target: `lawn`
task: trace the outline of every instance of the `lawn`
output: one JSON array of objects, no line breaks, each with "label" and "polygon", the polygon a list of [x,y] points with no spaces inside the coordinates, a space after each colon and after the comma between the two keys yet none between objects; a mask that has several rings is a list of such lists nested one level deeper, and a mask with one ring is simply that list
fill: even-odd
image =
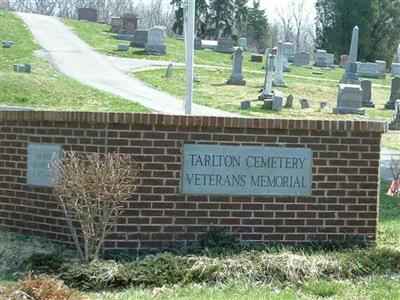
[{"label": "lawn", "polygon": [[[149,55],[145,53],[144,49],[140,48],[131,47],[129,51],[117,51],[117,44],[129,44],[129,42],[117,40],[117,34],[110,32],[111,26],[107,24],[92,23],[87,21],[77,20],[62,18],[63,21],[72,28],[78,36],[94,48],[99,51],[108,55],[140,59],[161,60],[175,62],[184,62],[184,42],[175,38],[170,37],[166,39],[167,52],[166,56]],[[314,67],[310,69],[292,66],[291,72],[286,75],[293,78],[304,77],[309,77],[325,81],[330,80],[337,83],[340,79],[345,71],[339,67],[333,70],[324,70],[320,68]],[[195,50],[195,64],[202,65],[218,66],[220,67],[231,68],[232,62],[230,54],[218,53],[213,51]],[[247,70],[258,71],[263,71],[263,67],[264,63],[250,62],[251,53],[245,52],[243,62],[243,68]],[[373,79],[371,82],[389,87],[392,77],[388,76],[384,79]],[[313,74],[313,71],[321,71],[323,75]]]},{"label": "lawn", "polygon": [[[48,61],[35,55],[35,52],[41,48],[34,42],[30,33],[21,20],[11,12],[0,11],[0,40],[12,40],[16,44],[11,48],[1,48],[0,59],[0,104],[17,106],[30,107],[40,110],[62,110],[85,111],[142,112],[148,112],[146,108],[118,96],[95,89],[82,84],[63,75],[52,68]],[[28,63],[32,64],[32,73],[30,74],[13,72],[13,63]]]},{"label": "lawn", "polygon": [[[356,249],[325,251],[319,250],[302,252],[294,249],[257,250],[250,252],[216,254],[212,252],[203,252],[202,256],[194,254],[189,258],[199,260],[198,269],[211,264],[202,274],[194,270],[193,274],[197,274],[197,281],[184,284],[161,285],[152,287],[138,286],[111,290],[103,289],[93,291],[81,290],[81,295],[86,299],[106,299],[110,300],[123,299],[188,299],[214,299],[218,300],[245,299],[400,299],[400,200],[385,195],[388,187],[387,183],[381,184],[378,244],[376,246],[364,249]],[[0,232],[0,287],[10,287],[16,279],[9,271],[25,270],[27,264],[31,264],[33,257],[37,267],[40,257],[45,257],[48,262],[55,262],[50,256],[43,256],[43,253],[54,256],[62,253],[57,245],[52,245],[41,239],[24,237]],[[173,262],[179,255],[171,255],[171,261],[165,260],[147,266],[152,259],[138,261],[136,267],[145,270],[136,280],[149,280],[156,283],[160,278],[173,279],[173,273],[180,274]],[[95,268],[82,266],[81,275],[75,273],[75,285],[90,281],[96,285],[104,281],[117,282],[122,278],[115,277],[117,281],[112,280],[116,268],[105,268],[103,272]],[[257,265],[265,264],[262,259],[266,254],[271,260],[264,273],[276,278],[268,282],[262,277],[253,277],[252,272],[257,269]],[[213,279],[212,272],[218,272],[229,277],[218,283]],[[246,264],[250,261],[259,262],[255,265],[247,265],[241,266],[242,262]],[[128,265],[128,269],[135,274],[136,270]],[[314,260],[317,264],[310,268],[310,262]],[[92,274],[93,278],[89,278],[86,274]],[[201,277],[205,281],[198,281]]]}]

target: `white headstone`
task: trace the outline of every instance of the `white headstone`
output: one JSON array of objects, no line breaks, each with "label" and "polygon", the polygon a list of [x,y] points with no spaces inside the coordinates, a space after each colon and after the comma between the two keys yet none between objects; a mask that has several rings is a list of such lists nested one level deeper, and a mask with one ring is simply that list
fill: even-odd
[{"label": "white headstone", "polygon": [[282,41],[278,42],[277,51],[276,62],[275,79],[273,83],[276,86],[286,86],[286,84],[284,80],[283,79],[283,75],[284,63],[283,58],[284,58],[283,54]]}]

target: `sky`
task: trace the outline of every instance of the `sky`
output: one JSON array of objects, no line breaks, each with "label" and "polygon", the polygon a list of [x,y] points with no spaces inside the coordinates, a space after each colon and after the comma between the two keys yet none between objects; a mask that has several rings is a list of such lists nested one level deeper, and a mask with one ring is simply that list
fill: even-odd
[{"label": "sky", "polygon": [[276,12],[279,11],[288,12],[291,3],[298,3],[296,4],[303,2],[304,4],[304,10],[305,14],[307,14],[309,20],[314,20],[315,14],[315,4],[316,0],[260,0],[260,3],[262,7],[266,12],[270,20],[275,20],[277,19]]}]

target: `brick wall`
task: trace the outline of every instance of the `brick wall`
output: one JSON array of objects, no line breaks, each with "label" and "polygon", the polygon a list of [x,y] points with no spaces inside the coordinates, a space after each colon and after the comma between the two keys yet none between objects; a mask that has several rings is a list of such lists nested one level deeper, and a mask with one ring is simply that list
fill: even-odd
[{"label": "brick wall", "polygon": [[[66,241],[70,241],[67,228],[49,188],[35,187],[26,185],[27,143],[52,143],[61,144],[64,150],[95,152],[113,151],[132,154],[141,167],[138,193],[129,203],[114,233],[107,239],[106,248],[140,249],[158,247],[166,243],[193,240],[212,227],[225,227],[243,240],[299,243],[342,239],[347,235],[356,235],[368,241],[375,241],[377,234],[378,191],[379,183],[379,158],[381,134],[386,130],[386,125],[378,122],[261,119],[175,116],[150,114],[81,113],[68,112],[0,112],[0,226],[12,231]],[[292,147],[307,147],[313,150],[313,174],[312,197],[232,196],[184,196],[180,192],[181,151],[183,143],[205,143],[231,145],[248,145]]]}]

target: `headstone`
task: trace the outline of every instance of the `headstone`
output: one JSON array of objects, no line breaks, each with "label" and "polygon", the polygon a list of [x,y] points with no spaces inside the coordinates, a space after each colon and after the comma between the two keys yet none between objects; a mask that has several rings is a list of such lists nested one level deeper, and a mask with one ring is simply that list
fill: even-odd
[{"label": "headstone", "polygon": [[240,39],[239,37],[238,43],[239,47],[243,48],[244,51],[247,51],[247,38],[243,37],[241,37]]},{"label": "headstone", "polygon": [[14,42],[9,40],[3,40],[2,43],[2,47],[5,48],[11,48],[14,44]]},{"label": "headstone", "polygon": [[348,84],[360,84],[360,80],[357,73],[358,65],[356,62],[348,62],[346,66],[346,70],[341,80],[341,83]]},{"label": "headstone", "polygon": [[251,106],[251,102],[248,100],[243,100],[245,101],[241,101],[241,109],[249,109]]},{"label": "headstone", "polygon": [[306,52],[298,52],[294,54],[294,65],[298,66],[302,66],[309,65],[310,61],[310,54]]},{"label": "headstone", "polygon": [[31,73],[31,65],[29,64],[14,64],[13,67],[14,72],[27,73]]},{"label": "headstone", "polygon": [[28,185],[49,187],[54,186],[59,176],[54,172],[52,165],[52,160],[60,158],[61,150],[60,145],[52,144],[43,144],[29,143],[27,149],[27,183]]},{"label": "headstone", "polygon": [[243,55],[243,49],[240,47],[234,47],[234,56],[233,60],[231,76],[227,83],[227,84],[234,85],[244,85],[247,83],[246,82],[243,77],[242,69]]},{"label": "headstone", "polygon": [[283,60],[284,56],[283,55],[282,42],[278,42],[277,50],[276,63],[275,79],[273,83],[273,85],[277,86],[281,86],[283,87],[287,86],[283,78],[284,61]]},{"label": "headstone", "polygon": [[263,55],[255,54],[251,54],[251,58],[250,61],[253,62],[262,62],[263,60]]},{"label": "headstone", "polygon": [[371,87],[372,85],[370,80],[361,80],[362,98],[362,106],[365,107],[376,107],[371,99]]},{"label": "headstone", "polygon": [[129,45],[119,44],[118,47],[118,51],[128,51],[129,49]]},{"label": "headstone", "polygon": [[203,49],[202,48],[202,40],[196,37],[194,39],[194,49],[199,50]]},{"label": "headstone", "polygon": [[136,29],[138,30],[135,30],[133,42],[131,42],[131,46],[139,48],[145,48],[145,44],[147,43],[148,37],[148,30]]},{"label": "headstone", "polygon": [[112,17],[111,20],[111,32],[114,33],[119,33],[121,31],[122,27],[122,19],[119,17]]},{"label": "headstone", "polygon": [[349,53],[348,61],[349,63],[353,62],[354,64],[357,60],[358,54],[358,44],[359,34],[359,30],[358,26],[354,26],[352,33],[351,43]]},{"label": "headstone", "polygon": [[290,67],[289,62],[287,57],[283,56],[283,72],[290,72]]},{"label": "headstone", "polygon": [[225,53],[232,53],[233,51],[233,40],[230,38],[219,38],[217,43],[217,47],[216,51],[218,52]]},{"label": "headstone", "polygon": [[388,101],[385,105],[385,109],[395,110],[395,101],[398,99],[400,99],[400,77],[398,76],[397,76],[392,79],[391,90],[391,92],[390,97]]},{"label": "headstone", "polygon": [[345,55],[341,55],[340,58],[340,67],[342,68],[346,68],[346,67],[349,57],[348,55],[344,54]]},{"label": "headstone", "polygon": [[273,99],[266,99],[263,101],[263,105],[262,108],[268,110],[272,110],[273,108]]},{"label": "headstone", "polygon": [[391,74],[393,77],[398,76],[400,76],[400,63],[392,63],[391,68]]},{"label": "headstone", "polygon": [[375,62],[378,66],[378,70],[380,74],[380,77],[383,78],[385,77],[386,71],[386,61],[379,60],[375,60]]},{"label": "headstone", "polygon": [[271,54],[270,54],[266,63],[266,71],[265,75],[263,91],[261,95],[260,94],[259,99],[269,99],[273,98],[272,87],[272,79],[274,64],[275,56]]},{"label": "headstone", "polygon": [[321,101],[320,103],[320,107],[322,111],[326,112],[329,108],[329,103],[325,101]]},{"label": "headstone", "polygon": [[323,75],[323,72],[319,71],[313,71],[312,74],[317,75]]},{"label": "headstone", "polygon": [[165,39],[167,36],[167,27],[166,26],[158,25],[156,26],[154,26],[154,28],[158,28],[163,30]]},{"label": "headstone", "polygon": [[321,67],[326,67],[328,66],[327,59],[327,51],[325,50],[316,50],[316,52],[314,58],[314,66]]},{"label": "headstone", "polygon": [[302,109],[306,109],[310,108],[310,105],[308,99],[301,99],[300,101],[301,107]]},{"label": "headstone", "polygon": [[389,129],[392,130],[400,130],[400,99],[397,99],[395,103],[395,113],[393,121],[389,124]]},{"label": "headstone", "polygon": [[145,51],[150,54],[161,55],[165,55],[166,53],[166,46],[164,43],[165,38],[164,31],[160,28],[156,28],[154,27],[149,30],[148,35],[148,40],[146,44],[145,45]]},{"label": "headstone", "polygon": [[289,42],[285,42],[281,44],[283,45],[282,46],[283,56],[287,58],[288,61],[293,62],[295,51],[295,45],[293,43]]},{"label": "headstone", "polygon": [[333,114],[358,114],[362,115],[365,113],[365,109],[362,106],[362,90],[360,85],[352,84],[344,84],[340,83],[339,87],[337,99],[337,107],[333,109]]},{"label": "headstone", "polygon": [[358,66],[357,72],[359,77],[376,78],[380,78],[381,76],[380,71],[379,73],[378,65],[375,63],[359,63]]},{"label": "headstone", "polygon": [[98,14],[97,9],[91,8],[78,8],[78,20],[86,20],[92,22],[97,22],[98,18]]},{"label": "headstone", "polygon": [[293,99],[294,97],[290,94],[289,94],[286,99],[286,102],[284,106],[286,108],[292,108],[293,106]]},{"label": "headstone", "polygon": [[217,50],[218,42],[219,41],[211,40],[202,40],[202,47],[205,51],[207,49],[208,51],[212,50],[216,51]]},{"label": "headstone", "polygon": [[121,19],[122,19],[122,29],[123,33],[133,35],[136,29],[137,29],[137,25],[139,17],[138,17],[134,14],[133,14],[127,13],[129,14],[124,14]]},{"label": "headstone", "polygon": [[171,62],[167,67],[166,72],[166,78],[171,78],[173,75],[173,66]]},{"label": "headstone", "polygon": [[327,67],[331,67],[331,68],[333,67],[334,69],[334,54],[328,53],[326,55],[326,59]]},{"label": "headstone", "polygon": [[283,99],[282,95],[278,94],[275,94],[273,99],[272,106],[272,110],[277,111],[281,111],[283,106]]},{"label": "headstone", "polygon": [[122,33],[121,33],[117,35],[117,39],[119,40],[123,40],[130,41],[132,42],[134,38],[134,35]]}]

